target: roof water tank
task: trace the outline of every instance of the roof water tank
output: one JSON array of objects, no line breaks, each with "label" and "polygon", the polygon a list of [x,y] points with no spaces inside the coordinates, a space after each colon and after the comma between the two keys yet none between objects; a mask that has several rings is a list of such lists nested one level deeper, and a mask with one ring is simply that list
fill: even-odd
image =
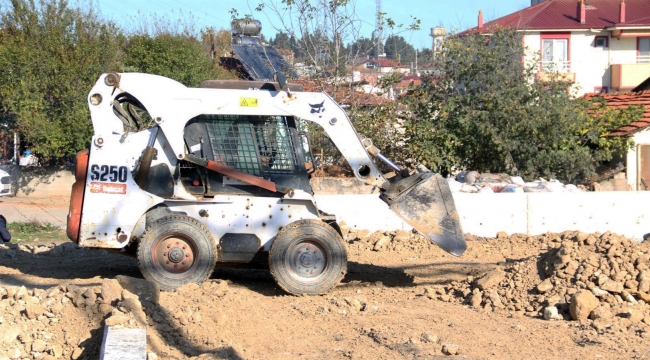
[{"label": "roof water tank", "polygon": [[236,19],[231,22],[232,34],[234,36],[238,35],[247,36],[259,36],[261,32],[262,28],[262,24],[259,20],[247,19]]}]

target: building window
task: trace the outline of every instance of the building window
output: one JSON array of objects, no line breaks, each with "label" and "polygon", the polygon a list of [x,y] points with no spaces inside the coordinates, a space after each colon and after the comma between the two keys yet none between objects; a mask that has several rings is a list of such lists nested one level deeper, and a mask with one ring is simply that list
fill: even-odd
[{"label": "building window", "polygon": [[607,36],[596,36],[595,39],[594,43],[594,47],[607,48],[609,47],[609,37]]},{"label": "building window", "polygon": [[638,38],[637,49],[637,62],[640,63],[650,63],[650,37],[640,37]]},{"label": "building window", "polygon": [[541,36],[541,47],[542,51],[541,60],[541,70],[547,72],[563,72],[565,73],[570,71],[570,57],[569,52],[570,34],[558,33],[543,33]]},{"label": "building window", "polygon": [[606,87],[596,87],[594,88],[594,92],[597,93],[605,94],[609,93],[609,87],[605,86]]}]

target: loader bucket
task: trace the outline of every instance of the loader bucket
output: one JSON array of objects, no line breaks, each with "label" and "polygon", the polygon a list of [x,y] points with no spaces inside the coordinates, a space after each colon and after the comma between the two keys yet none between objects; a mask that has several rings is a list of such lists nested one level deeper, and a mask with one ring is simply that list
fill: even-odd
[{"label": "loader bucket", "polygon": [[390,209],[432,242],[451,254],[455,256],[461,256],[467,247],[450,188],[447,181],[440,175],[429,172],[404,179],[394,185],[387,193],[383,194],[382,199],[390,204]]}]

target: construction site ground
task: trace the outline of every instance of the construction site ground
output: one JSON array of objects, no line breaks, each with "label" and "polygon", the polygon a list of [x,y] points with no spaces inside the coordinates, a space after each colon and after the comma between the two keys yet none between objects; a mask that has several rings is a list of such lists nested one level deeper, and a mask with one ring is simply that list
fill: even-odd
[{"label": "construction site ground", "polygon": [[[547,267],[554,262],[557,269],[563,269],[555,257],[564,254],[562,248],[595,239],[603,244],[626,241],[598,233],[585,240],[586,234],[569,233],[536,237],[517,235],[486,239],[468,236],[468,250],[459,258],[448,255],[416,234],[371,234],[344,230],[349,262],[348,271],[342,283],[331,292],[321,296],[290,296],[279,289],[266,269],[217,269],[209,280],[200,285],[186,286],[174,292],[162,292],[158,301],[141,300],[147,323],[148,351],[161,359],[214,358],[245,359],[423,359],[452,358],[485,359],[650,359],[650,312],[642,300],[626,310],[627,303],[602,297],[611,303],[611,315],[597,319],[571,320],[567,304],[559,305],[559,320],[543,320],[543,308],[551,296],[544,297],[536,287],[547,277],[560,284],[567,276],[559,276]],[[119,275],[141,278],[136,259],[102,250],[77,248],[68,242],[62,230],[49,235],[43,242],[37,234],[14,239],[14,244],[0,248],[0,335],[15,331],[13,337],[0,336],[0,358],[53,358],[98,359],[102,340],[104,322],[110,316],[100,304],[102,283]],[[29,303],[56,297],[53,293],[68,295],[73,301],[59,300],[63,305],[32,316]],[[624,246],[637,259],[647,254],[647,246],[633,244]],[[566,286],[559,296],[569,298],[581,286]],[[476,287],[480,278],[486,279],[497,271],[495,283]],[[85,305],[79,303],[73,294],[84,292]],[[23,298],[16,294],[22,285],[29,291]],[[579,264],[584,255],[570,258]]]}]

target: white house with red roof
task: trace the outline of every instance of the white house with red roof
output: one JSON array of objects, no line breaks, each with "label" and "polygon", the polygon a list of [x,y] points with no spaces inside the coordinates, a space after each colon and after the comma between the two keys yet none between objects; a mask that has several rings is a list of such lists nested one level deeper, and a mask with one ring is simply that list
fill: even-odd
[{"label": "white house with red roof", "polygon": [[[650,0],[531,0],[531,6],[524,9],[483,24],[483,16],[480,11],[477,26],[458,35],[477,32],[488,34],[500,27],[515,28],[522,33],[522,41],[533,54],[538,54],[539,70],[536,78],[541,81],[551,73],[561,73],[562,77],[574,82],[578,89],[578,95],[594,92],[601,92],[605,93],[631,90],[650,76]],[[528,55],[527,60],[532,61],[533,55]]]}]

